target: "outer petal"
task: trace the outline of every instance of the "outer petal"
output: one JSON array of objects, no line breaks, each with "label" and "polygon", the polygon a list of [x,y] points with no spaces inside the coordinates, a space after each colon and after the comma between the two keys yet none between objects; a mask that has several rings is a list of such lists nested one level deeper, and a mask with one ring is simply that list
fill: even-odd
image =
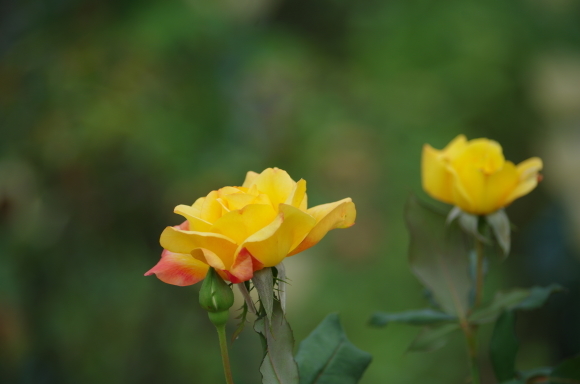
[{"label": "outer petal", "polygon": [[[463,210],[467,212],[472,212],[475,206],[474,197],[469,194],[467,190],[464,186],[460,175],[454,168],[448,167],[449,172],[452,176],[452,186],[453,204],[459,207]],[[481,173],[473,166],[472,171],[475,176],[481,175],[481,182],[478,178],[478,181],[482,187],[483,185],[483,177]]]},{"label": "outer petal", "polygon": [[346,228],[353,225],[356,217],[356,211],[355,206],[350,197],[333,203],[320,205],[309,209],[308,213],[316,219],[316,224],[300,244],[290,252],[289,256],[294,255],[307,249],[318,243],[330,230],[337,228]]},{"label": "outer petal", "polygon": [[225,266],[223,262],[216,254],[211,251],[207,249],[201,248],[196,248],[191,253],[192,257],[201,261],[218,270],[224,270]]},{"label": "outer petal", "polygon": [[467,140],[465,135],[461,134],[456,137],[441,151],[447,159],[452,160],[460,154],[467,145]]},{"label": "outer petal", "polygon": [[218,191],[211,191],[206,197],[203,202],[200,208],[199,218],[205,221],[212,223],[216,221],[222,214],[222,206],[218,200]]},{"label": "outer petal", "polygon": [[191,212],[192,216],[199,218],[201,213],[201,207],[203,206],[205,199],[205,197],[200,197],[202,198],[198,198],[191,207],[192,207],[192,211]]},{"label": "outer petal", "polygon": [[226,195],[235,194],[242,192],[244,192],[237,187],[226,186],[219,189],[217,192],[218,197],[222,197]]},{"label": "outer petal", "polygon": [[285,204],[300,208],[302,205],[302,203],[306,197],[306,182],[304,179],[300,179],[296,184],[293,190],[290,195],[286,198]]},{"label": "outer petal", "polygon": [[520,163],[517,167],[517,169],[519,176],[519,182],[517,186],[507,198],[505,203],[509,204],[514,200],[529,193],[537,186],[538,180],[538,174],[544,166],[541,159],[537,157],[533,157]]},{"label": "outer petal", "polygon": [[423,189],[430,195],[436,199],[450,204],[454,203],[453,199],[452,184],[453,182],[451,173],[447,170],[447,163],[442,152],[435,149],[426,143],[423,148],[421,172]]},{"label": "outer petal", "polygon": [[244,207],[244,208],[232,211],[226,214],[215,222],[211,230],[213,232],[222,234],[234,240],[237,244],[241,244],[251,235],[270,224],[275,218],[277,213],[271,205],[261,204],[252,204]]},{"label": "outer petal", "polygon": [[448,169],[453,176],[453,203],[469,213],[480,214],[490,209],[488,201],[486,197],[488,178],[495,173],[501,171],[505,163],[501,147],[497,142],[485,139],[476,139],[469,142],[460,154],[448,165]]},{"label": "outer petal", "polygon": [[253,181],[257,178],[259,174],[255,172],[251,171],[248,171],[244,182],[242,185],[243,187],[250,188],[252,184],[253,186]]},{"label": "outer petal", "polygon": [[200,219],[197,215],[198,211],[194,207],[185,205],[180,205],[174,208],[174,212],[181,215],[187,219],[189,223],[189,230],[194,231],[207,231],[211,228],[212,224],[204,220]]},{"label": "outer petal", "polygon": [[194,284],[203,279],[206,275],[209,266],[201,261],[187,254],[174,253],[164,250],[160,261],[150,270],[144,275],[147,276],[154,274],[162,281],[169,284],[180,286],[185,286]]},{"label": "outer petal", "polygon": [[276,168],[268,168],[252,180],[249,187],[256,185],[260,192],[267,194],[273,206],[277,208],[280,203],[284,203],[293,190],[296,184],[291,178],[286,171]]},{"label": "outer petal", "polygon": [[249,280],[253,277],[253,273],[255,269],[252,256],[244,247],[238,254],[230,270],[225,272],[228,278],[228,280],[235,284],[245,281]]},{"label": "outer petal", "polygon": [[479,210],[478,214],[487,214],[495,211],[507,205],[507,198],[517,186],[519,181],[519,174],[514,164],[510,161],[506,161],[502,169],[497,172],[487,176],[483,196],[483,200]]},{"label": "outer petal", "polygon": [[203,248],[209,250],[218,256],[223,262],[226,268],[230,267],[233,261],[233,257],[237,247],[236,243],[232,239],[220,234],[208,232],[183,231],[172,227],[167,227],[161,235],[160,242],[162,247],[172,252],[179,253],[189,254],[194,250],[198,248]]},{"label": "outer petal", "polygon": [[306,211],[308,207],[308,198],[307,194],[305,194],[303,199],[301,203],[300,204],[299,208],[304,211]]},{"label": "outer petal", "polygon": [[280,213],[276,220],[271,224],[248,238],[245,243],[240,246],[239,250],[245,248],[265,267],[271,267],[276,265],[284,259],[292,249],[301,243],[314,226],[316,222],[315,218],[295,207],[284,204],[280,204]]},{"label": "outer petal", "polygon": [[497,142],[483,138],[471,140],[460,153],[451,160],[451,165],[456,169],[460,169],[465,166],[472,165],[476,167],[486,174],[491,174],[498,171],[503,167],[505,160],[503,155],[501,146]]}]

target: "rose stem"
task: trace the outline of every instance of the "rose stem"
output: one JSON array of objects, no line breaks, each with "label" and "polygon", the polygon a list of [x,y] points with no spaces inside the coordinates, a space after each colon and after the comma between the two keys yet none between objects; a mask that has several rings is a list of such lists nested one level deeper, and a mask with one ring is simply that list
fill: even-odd
[{"label": "rose stem", "polygon": [[[468,352],[472,379],[472,384],[480,384],[480,376],[478,364],[477,325],[473,324],[474,325],[468,325],[464,330],[467,341]],[[484,281],[484,243],[479,239],[475,237],[475,245],[477,257],[476,264],[475,296],[473,309],[477,309],[481,304]]]},{"label": "rose stem", "polygon": [[234,384],[232,376],[229,358],[227,341],[225,324],[217,326],[216,327],[218,334],[221,353],[224,371],[227,384]]}]

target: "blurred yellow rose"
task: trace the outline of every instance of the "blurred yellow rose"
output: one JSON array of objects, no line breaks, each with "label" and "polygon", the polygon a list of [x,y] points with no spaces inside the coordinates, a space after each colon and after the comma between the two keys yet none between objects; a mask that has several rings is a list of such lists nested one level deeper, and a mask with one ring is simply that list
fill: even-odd
[{"label": "blurred yellow rose", "polygon": [[424,190],[435,199],[454,205],[471,214],[484,215],[491,213],[508,205],[516,199],[527,194],[535,188],[540,177],[538,173],[542,168],[542,160],[535,156],[516,165],[504,159],[502,148],[497,142],[483,138],[467,141],[465,135],[459,135],[442,150],[436,150],[426,143],[423,148],[422,159],[422,182]]},{"label": "blurred yellow rose", "polygon": [[204,278],[210,265],[224,278],[234,284],[251,279],[254,271],[279,264],[285,257],[294,255],[317,244],[331,229],[348,227],[354,224],[356,213],[354,203],[349,198],[307,209],[306,181],[302,179],[296,182],[283,170],[269,167],[260,174],[249,171],[242,187],[224,187],[196,200],[193,205],[179,205],[174,210],[187,220],[179,226],[165,228],[159,241],[164,249],[159,263],[144,275],[156,274],[158,278],[167,283],[182,286],[194,284]]}]

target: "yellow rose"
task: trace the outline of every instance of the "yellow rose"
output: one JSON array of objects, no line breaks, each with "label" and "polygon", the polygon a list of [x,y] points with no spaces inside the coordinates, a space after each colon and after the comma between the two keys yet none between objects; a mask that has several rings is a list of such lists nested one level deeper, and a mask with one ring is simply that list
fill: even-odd
[{"label": "yellow rose", "polygon": [[517,166],[504,158],[501,147],[497,142],[483,138],[467,141],[465,135],[459,135],[442,150],[436,150],[426,143],[423,148],[422,159],[422,182],[424,190],[435,199],[454,205],[471,214],[484,215],[491,213],[508,205],[516,199],[527,194],[535,188],[540,177],[538,173],[542,168],[542,159],[534,157],[522,162]]},{"label": "yellow rose", "polygon": [[225,279],[237,283],[251,279],[254,271],[279,264],[285,257],[294,255],[317,244],[331,229],[349,227],[354,224],[356,213],[354,203],[349,198],[307,209],[306,181],[302,179],[296,182],[283,170],[269,167],[260,174],[249,171],[242,187],[224,187],[196,200],[192,206],[178,205],[174,211],[187,219],[182,225],[165,228],[159,241],[164,249],[158,264],[144,275],[154,274],[165,283],[182,286],[194,284],[204,278],[210,265]]}]

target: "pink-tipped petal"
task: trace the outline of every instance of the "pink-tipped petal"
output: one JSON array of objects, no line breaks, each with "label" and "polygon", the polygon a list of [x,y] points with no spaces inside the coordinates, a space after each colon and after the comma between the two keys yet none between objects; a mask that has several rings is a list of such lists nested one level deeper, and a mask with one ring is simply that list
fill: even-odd
[{"label": "pink-tipped petal", "polygon": [[173,253],[168,251],[164,251],[160,260],[154,267],[144,275],[147,276],[154,274],[162,281],[166,283],[178,286],[187,286],[197,283],[205,277],[209,266],[188,254]]},{"label": "pink-tipped petal", "polygon": [[237,256],[230,270],[225,272],[228,274],[229,280],[233,283],[240,283],[244,281],[250,280],[253,276],[254,269],[253,266],[253,258],[251,254],[244,248]]}]

